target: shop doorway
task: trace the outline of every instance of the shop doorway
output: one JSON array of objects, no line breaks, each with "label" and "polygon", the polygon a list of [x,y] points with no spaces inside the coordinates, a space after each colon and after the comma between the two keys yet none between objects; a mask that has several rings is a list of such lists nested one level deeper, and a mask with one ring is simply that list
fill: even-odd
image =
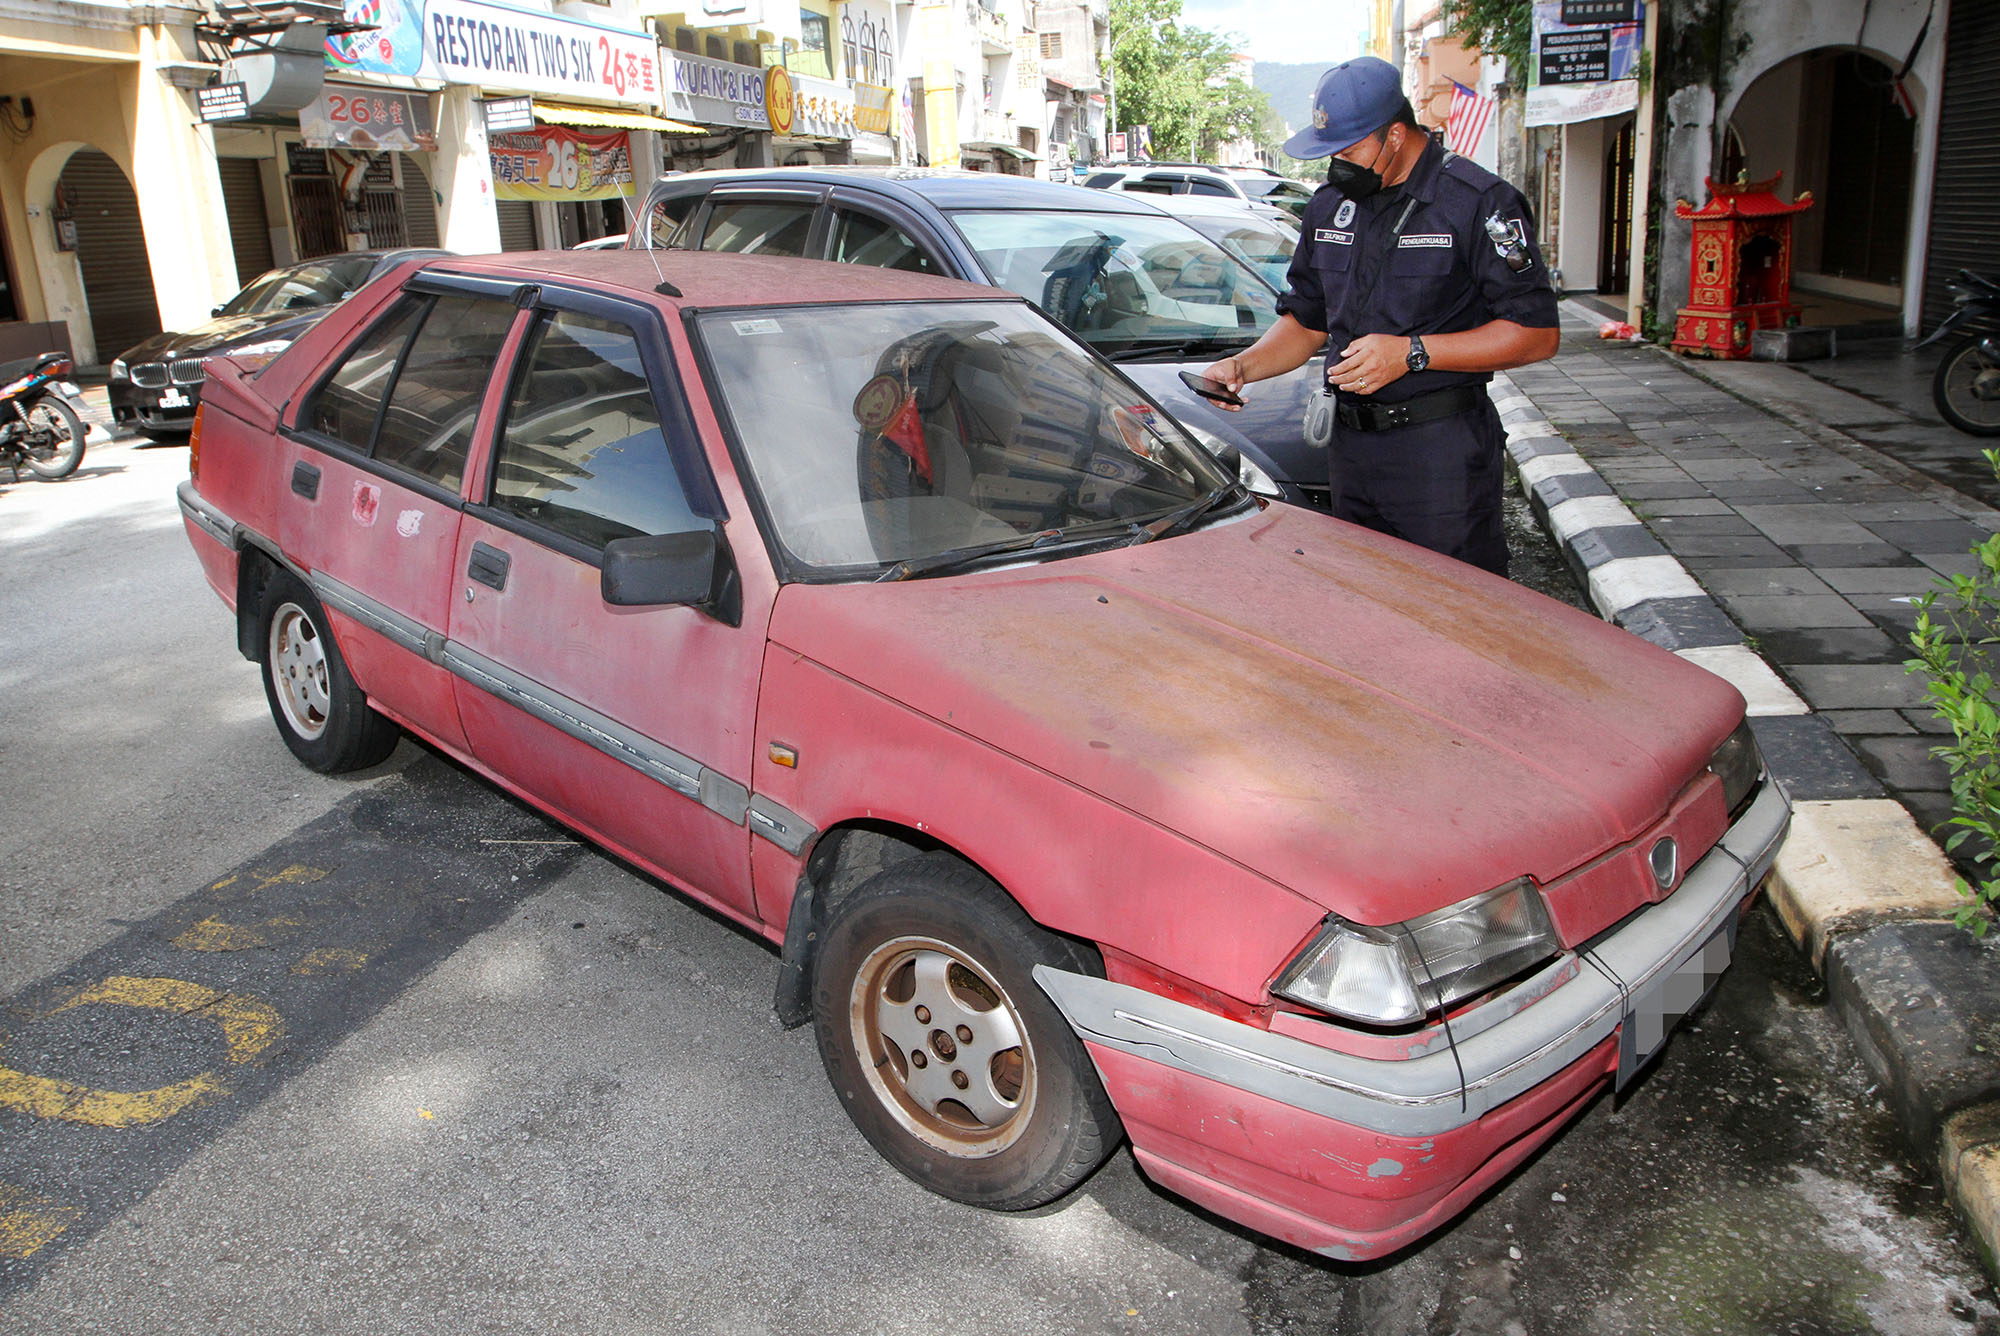
[{"label": "shop doorway", "polygon": [[1627,121],[1613,137],[1606,155],[1601,215],[1603,223],[1597,291],[1601,294],[1624,294],[1629,290],[1634,191],[1635,121]]},{"label": "shop doorway", "polygon": [[95,149],[80,149],[68,159],[59,177],[57,190],[75,225],[76,253],[99,362],[109,362],[127,349],[162,331],[152,272],[134,190],[119,165],[107,155]]}]

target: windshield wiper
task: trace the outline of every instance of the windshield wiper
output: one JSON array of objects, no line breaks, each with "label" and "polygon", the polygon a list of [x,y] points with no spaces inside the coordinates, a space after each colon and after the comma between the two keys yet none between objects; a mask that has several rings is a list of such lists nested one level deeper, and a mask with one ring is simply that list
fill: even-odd
[{"label": "windshield wiper", "polygon": [[1240,480],[1230,482],[1211,491],[1195,501],[1144,526],[1136,526],[1132,546],[1152,541],[1188,527],[1227,501],[1239,500],[1249,495],[1248,489]]},{"label": "windshield wiper", "polygon": [[1209,354],[1219,354],[1246,347],[1255,340],[1241,335],[1207,335],[1177,340],[1156,340],[1133,344],[1102,355],[1112,362],[1136,361],[1166,356],[1187,357]]},{"label": "windshield wiper", "polygon": [[884,571],[874,582],[895,582],[978,564],[990,558],[1026,550],[1091,541],[1104,541],[1119,535],[1102,533],[1074,534],[1059,527],[1036,532],[998,543],[975,545],[950,549],[926,556],[902,560]]}]

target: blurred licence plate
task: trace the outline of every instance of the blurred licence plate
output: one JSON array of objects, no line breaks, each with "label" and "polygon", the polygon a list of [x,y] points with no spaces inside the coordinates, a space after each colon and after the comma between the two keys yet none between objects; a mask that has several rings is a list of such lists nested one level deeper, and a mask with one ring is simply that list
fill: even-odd
[{"label": "blurred licence plate", "polygon": [[1621,1090],[1657,1053],[1673,1030],[1707,998],[1730,962],[1739,922],[1733,912],[1715,933],[1672,966],[1656,975],[1644,988],[1631,995],[1621,1028],[1615,1089]]},{"label": "blurred licence plate", "polygon": [[175,408],[188,406],[190,401],[187,395],[181,390],[177,388],[170,388],[162,393],[159,403],[163,407]]}]

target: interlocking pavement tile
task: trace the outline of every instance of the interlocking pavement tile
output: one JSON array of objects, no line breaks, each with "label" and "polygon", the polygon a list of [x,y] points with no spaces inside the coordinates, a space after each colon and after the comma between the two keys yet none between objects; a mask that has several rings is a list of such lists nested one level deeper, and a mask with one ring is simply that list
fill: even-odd
[{"label": "interlocking pavement tile", "polygon": [[1875,567],[1908,566],[1916,564],[1915,558],[1890,544],[1881,542],[1866,543],[1830,544],[1803,543],[1787,545],[1787,549],[1794,553],[1799,562],[1815,569],[1826,567]]},{"label": "interlocking pavement tile", "polygon": [[1816,710],[1907,708],[1925,705],[1927,699],[1920,682],[1897,665],[1813,664],[1786,664],[1782,671]]},{"label": "interlocking pavement tile", "polygon": [[1834,628],[1865,628],[1872,625],[1870,619],[1839,595],[1784,595],[1770,596],[1722,594],[1721,599],[1730,612],[1754,635],[1766,629]]},{"label": "interlocking pavement tile", "polygon": [[1991,536],[1991,531],[1964,520],[1910,522],[1878,521],[1866,526],[1880,538],[1911,552],[1964,552]]},{"label": "interlocking pavement tile", "polygon": [[[1643,508],[1648,514],[1656,516],[1712,516],[1732,513],[1733,508],[1709,495],[1705,488],[1696,483],[1697,495],[1684,498],[1649,498]],[[1642,499],[1628,491],[1624,493],[1632,500]]]},{"label": "interlocking pavement tile", "polygon": [[1744,505],[1739,507],[1739,514],[1776,543],[1789,546],[1808,545],[1864,544],[1878,540],[1869,529],[1846,518],[1838,508],[1819,504],[1803,505]]},{"label": "interlocking pavement tile", "polygon": [[1949,771],[1945,763],[1931,754],[1934,742],[1928,738],[1873,736],[1856,738],[1852,744],[1865,763],[1892,791],[1944,789],[1949,786]]},{"label": "interlocking pavement tile", "polygon": [[1685,517],[1681,516],[1650,516],[1650,521],[1661,534],[1701,535],[1727,537],[1756,537],[1760,532],[1738,514]]},{"label": "interlocking pavement tile", "polygon": [[1776,558],[1787,564],[1793,564],[1792,559],[1783,548],[1762,537],[1731,537],[1694,534],[1680,535],[1662,531],[1658,536],[1667,547],[1684,558]]},{"label": "interlocking pavement tile", "polygon": [[1873,735],[1911,735],[1917,731],[1900,712],[1889,710],[1858,710],[1854,711],[1826,711],[1821,715],[1836,731],[1851,740],[1857,737]]},{"label": "interlocking pavement tile", "polygon": [[[1688,479],[1683,475],[1682,481],[1618,480],[1616,490],[1630,502],[1700,501],[1705,505],[1714,505],[1720,510],[1729,509],[1718,502],[1714,502],[1708,489],[1704,484]],[[1661,505],[1648,505],[1648,509],[1657,514],[1670,513]],[[1684,512],[1685,513],[1719,513],[1716,511]]]},{"label": "interlocking pavement tile", "polygon": [[1945,576],[1977,574],[1981,568],[1980,560],[1968,553],[1947,553],[1915,554],[1917,559],[1931,570]]},{"label": "interlocking pavement tile", "polygon": [[1931,568],[1920,566],[1837,568],[1819,568],[1816,572],[1820,579],[1837,592],[1852,595],[1917,596],[1932,589],[1937,576]]},{"label": "interlocking pavement tile", "polygon": [[1757,632],[1757,647],[1766,658],[1779,664],[1901,664],[1911,654],[1907,642],[1872,626],[1867,628],[1832,628],[1764,629]]},{"label": "interlocking pavement tile", "polygon": [[1751,596],[1806,595],[1827,595],[1835,592],[1814,573],[1802,567],[1793,566],[1782,568],[1719,568],[1706,571],[1699,582],[1712,593]]}]

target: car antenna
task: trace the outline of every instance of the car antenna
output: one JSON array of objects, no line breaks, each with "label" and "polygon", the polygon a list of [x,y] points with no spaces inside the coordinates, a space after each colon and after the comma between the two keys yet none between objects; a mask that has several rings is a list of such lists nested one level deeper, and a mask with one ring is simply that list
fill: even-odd
[{"label": "car antenna", "polygon": [[652,247],[649,243],[643,248],[650,258],[659,280],[656,286],[655,291],[661,294],[678,298],[684,295],[681,289],[665,278]]}]

